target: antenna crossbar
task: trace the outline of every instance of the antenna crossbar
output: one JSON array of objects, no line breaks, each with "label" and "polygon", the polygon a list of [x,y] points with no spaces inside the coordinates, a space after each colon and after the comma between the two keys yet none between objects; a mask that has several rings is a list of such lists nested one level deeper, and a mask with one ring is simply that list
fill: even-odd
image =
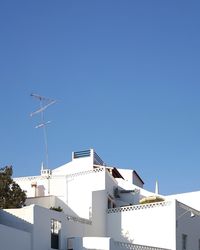
[{"label": "antenna crossbar", "polygon": [[52,100],[52,101],[44,106],[43,106],[39,109],[34,112],[33,112],[29,115],[32,116],[42,112],[48,108],[49,106],[57,102],[54,100]]},{"label": "antenna crossbar", "polygon": [[40,100],[49,101],[53,101],[53,99],[47,98],[43,96],[33,93],[31,93],[31,96],[36,98]]},{"label": "antenna crossbar", "polygon": [[38,114],[41,114],[41,123],[34,127],[37,128],[43,128],[44,136],[45,151],[46,159],[46,166],[48,169],[48,147],[47,136],[46,125],[50,123],[50,121],[45,122],[44,117],[44,111],[50,106],[55,103],[56,103],[56,100],[55,100],[41,96],[37,94],[33,94],[32,92],[31,96],[34,97],[40,101],[40,107],[39,109],[35,111],[30,114],[31,117]]}]

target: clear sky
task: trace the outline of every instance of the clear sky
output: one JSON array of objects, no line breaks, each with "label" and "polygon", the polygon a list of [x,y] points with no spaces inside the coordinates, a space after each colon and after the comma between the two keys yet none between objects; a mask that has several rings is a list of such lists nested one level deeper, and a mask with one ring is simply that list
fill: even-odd
[{"label": "clear sky", "polygon": [[36,116],[31,118],[29,114],[37,109],[38,102],[30,96],[31,92],[59,100],[46,111],[46,119],[53,122],[47,127],[49,152],[49,166],[53,169],[71,160],[71,152],[90,148],[94,148],[107,164],[125,168],[134,168],[145,181],[145,189],[154,190],[155,182],[158,178],[161,193],[168,194],[200,190],[200,28],[200,0],[168,0],[139,0],[79,0],[57,0],[11,1],[0,1],[0,167],[13,164],[15,176],[39,175],[41,161],[45,160],[43,134],[42,130],[34,128],[40,118]]}]

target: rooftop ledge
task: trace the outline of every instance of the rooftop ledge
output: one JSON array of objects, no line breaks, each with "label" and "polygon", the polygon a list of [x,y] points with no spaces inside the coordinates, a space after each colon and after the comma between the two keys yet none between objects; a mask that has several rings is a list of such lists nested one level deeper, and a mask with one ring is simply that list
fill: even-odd
[{"label": "rooftop ledge", "polygon": [[164,201],[162,202],[149,203],[147,204],[135,205],[120,207],[108,209],[107,212],[108,214],[113,213],[117,213],[133,211],[145,209],[147,209],[159,207],[169,206],[172,202],[173,201]]}]

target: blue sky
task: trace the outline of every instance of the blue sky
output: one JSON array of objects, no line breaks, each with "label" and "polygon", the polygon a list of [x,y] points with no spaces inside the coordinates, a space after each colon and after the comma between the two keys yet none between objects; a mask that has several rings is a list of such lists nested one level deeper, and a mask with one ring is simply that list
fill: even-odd
[{"label": "blue sky", "polygon": [[13,164],[15,176],[38,175],[41,162],[45,160],[43,134],[42,130],[34,128],[40,117],[29,117],[30,113],[37,109],[38,102],[29,96],[33,92],[58,100],[57,104],[50,107],[46,113],[46,119],[53,121],[48,127],[49,164],[50,168],[58,167],[71,159],[71,152],[84,149],[95,148],[97,152],[107,164],[134,169],[141,175],[147,189],[154,190],[155,182],[158,178],[161,193],[168,194],[200,190],[200,97],[200,2],[192,0],[163,1],[149,0],[143,1],[129,0],[123,1],[93,0],[75,1],[70,0],[0,1],[0,113],[1,117],[0,130],[0,166]]}]

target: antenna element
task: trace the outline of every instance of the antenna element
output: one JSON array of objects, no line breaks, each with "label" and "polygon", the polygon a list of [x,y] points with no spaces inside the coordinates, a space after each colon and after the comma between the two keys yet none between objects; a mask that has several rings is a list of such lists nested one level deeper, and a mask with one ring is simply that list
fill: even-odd
[{"label": "antenna element", "polygon": [[41,123],[34,127],[37,128],[43,128],[44,138],[45,150],[46,162],[46,166],[48,170],[49,161],[48,156],[48,147],[47,136],[46,125],[52,122],[50,121],[45,122],[44,115],[44,111],[50,106],[55,103],[56,103],[56,100],[55,100],[41,96],[37,94],[33,94],[32,92],[31,96],[37,99],[40,103],[40,107],[39,109],[35,111],[30,114],[31,117],[38,114],[41,114]]}]

